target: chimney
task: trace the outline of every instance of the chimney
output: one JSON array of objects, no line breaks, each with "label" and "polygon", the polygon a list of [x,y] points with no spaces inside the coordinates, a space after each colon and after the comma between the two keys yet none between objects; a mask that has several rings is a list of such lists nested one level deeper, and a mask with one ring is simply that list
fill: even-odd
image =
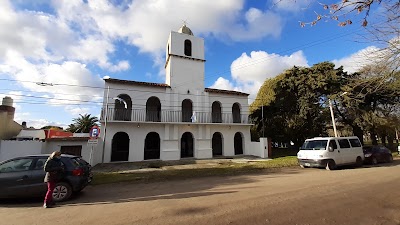
[{"label": "chimney", "polygon": [[7,96],[3,98],[2,105],[5,106],[13,107],[13,99],[11,97]]},{"label": "chimney", "polygon": [[26,122],[24,121],[23,120],[22,125],[23,129],[27,129]]},{"label": "chimney", "polygon": [[5,96],[2,101],[2,105],[0,105],[0,112],[7,112],[7,116],[9,120],[13,120],[14,118],[15,108],[13,106],[13,99],[11,97]]}]

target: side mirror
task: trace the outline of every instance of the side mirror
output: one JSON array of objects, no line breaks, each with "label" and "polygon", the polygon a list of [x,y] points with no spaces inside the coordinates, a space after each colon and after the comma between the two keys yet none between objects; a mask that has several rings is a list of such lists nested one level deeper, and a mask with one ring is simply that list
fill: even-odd
[{"label": "side mirror", "polygon": [[329,146],[328,149],[329,152],[333,152],[334,151],[333,147]]}]

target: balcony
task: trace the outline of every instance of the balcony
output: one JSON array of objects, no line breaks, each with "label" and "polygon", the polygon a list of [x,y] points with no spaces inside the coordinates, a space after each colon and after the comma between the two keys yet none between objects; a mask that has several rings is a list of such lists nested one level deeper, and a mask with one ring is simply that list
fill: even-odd
[{"label": "balcony", "polygon": [[123,121],[136,122],[150,122],[154,123],[158,122],[163,123],[211,123],[234,124],[249,124],[248,115],[235,114],[229,113],[196,112],[193,117],[193,113],[189,111],[171,111],[167,110],[155,111],[147,111],[144,109],[134,109],[108,108],[107,112],[106,114],[103,107],[100,121],[104,122],[105,115],[107,115],[107,122]]}]

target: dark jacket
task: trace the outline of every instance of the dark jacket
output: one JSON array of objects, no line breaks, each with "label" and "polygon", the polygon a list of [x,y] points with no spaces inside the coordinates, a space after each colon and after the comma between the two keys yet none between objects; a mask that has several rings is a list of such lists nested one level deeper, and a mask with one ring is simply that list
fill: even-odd
[{"label": "dark jacket", "polygon": [[62,178],[64,174],[64,167],[61,162],[61,160],[53,159],[49,157],[46,162],[44,166],[44,171],[46,171],[46,175],[44,179],[44,182],[48,182],[50,181],[57,182],[62,179]]}]

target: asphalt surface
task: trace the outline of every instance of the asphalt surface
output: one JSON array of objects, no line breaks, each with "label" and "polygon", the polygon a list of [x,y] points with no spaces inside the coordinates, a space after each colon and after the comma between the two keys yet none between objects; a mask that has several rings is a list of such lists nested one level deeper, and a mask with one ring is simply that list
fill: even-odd
[{"label": "asphalt surface", "polygon": [[269,172],[264,174],[222,177],[203,178],[143,184],[130,184],[126,183],[91,186],[87,188],[80,194],[69,201],[50,209],[41,208],[41,199],[8,200],[0,202],[0,225],[57,224],[94,224],[98,225],[107,224],[136,224],[140,225],[151,224],[201,224],[208,225],[231,224],[314,224],[323,225],[327,224],[400,225],[400,160],[396,160],[390,164],[382,164],[378,167],[346,168],[334,171],[326,171],[322,169],[311,169],[289,168]]}]

